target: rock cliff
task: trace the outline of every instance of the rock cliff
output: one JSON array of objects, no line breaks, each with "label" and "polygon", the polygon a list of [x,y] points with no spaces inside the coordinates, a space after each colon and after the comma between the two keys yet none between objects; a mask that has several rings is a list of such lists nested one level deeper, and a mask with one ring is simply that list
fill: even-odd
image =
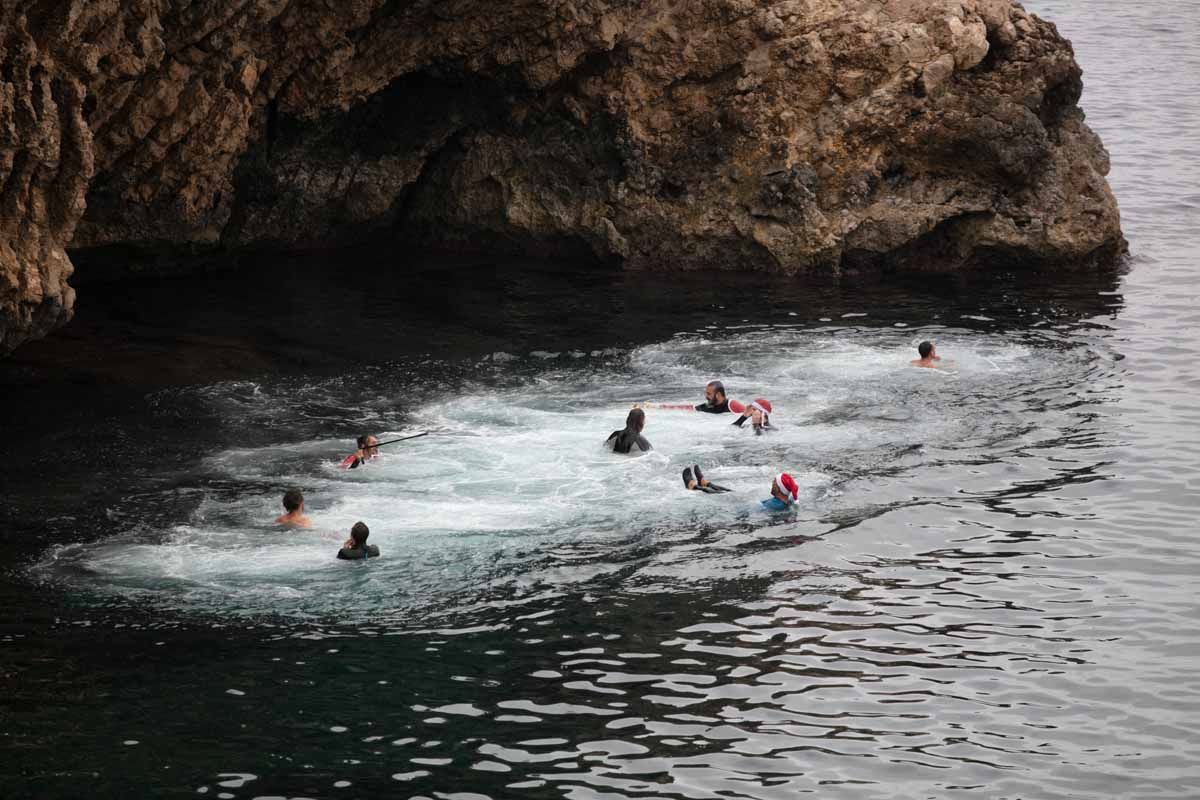
[{"label": "rock cliff", "polygon": [[719,268],[794,271],[871,267],[941,269],[993,264],[1079,265],[1123,247],[1115,202],[1105,180],[1108,157],[1078,107],[1082,73],[1056,29],[1008,0],[309,0],[0,0],[0,208],[0,353],[67,321],[73,304],[71,251],[85,265],[90,254],[232,252],[250,248],[322,247],[378,239],[449,249],[582,256],[647,269]]}]

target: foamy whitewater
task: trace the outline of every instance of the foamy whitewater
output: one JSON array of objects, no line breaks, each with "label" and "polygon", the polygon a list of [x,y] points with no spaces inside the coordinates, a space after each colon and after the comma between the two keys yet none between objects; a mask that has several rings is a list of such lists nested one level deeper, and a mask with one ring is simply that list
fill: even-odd
[{"label": "foamy whitewater", "polygon": [[[195,390],[221,414],[319,429],[324,418],[388,438],[428,429],[430,436],[382,448],[382,456],[354,472],[336,468],[353,441],[328,437],[213,453],[171,488],[132,497],[109,513],[129,522],[126,533],[100,542],[61,547],[37,569],[44,576],[107,597],[220,615],[273,614],[345,620],[370,614],[377,619],[464,608],[498,585],[538,592],[557,591],[610,571],[629,586],[754,574],[753,540],[827,530],[830,516],[872,514],[871,508],[947,491],[947,487],[912,484],[917,468],[996,460],[1046,431],[1044,413],[1035,431],[1025,423],[1024,410],[1047,412],[1040,394],[1091,385],[1112,357],[1046,330],[1010,336],[950,328],[874,329],[830,326],[824,329],[753,326],[691,334],[625,353],[533,353],[519,358],[500,353],[474,368],[478,378],[450,391],[409,385],[400,378],[270,386],[234,382]],[[700,402],[706,381],[721,378],[734,399],[770,398],[776,430],[762,437],[729,424],[736,416],[650,409],[644,433],[655,449],[639,458],[611,454],[601,444],[635,402]],[[367,563],[335,561],[335,552],[357,520],[366,521],[383,557]],[[287,532],[272,526],[285,488],[302,488],[313,530]],[[788,470],[801,486],[796,512],[779,516],[760,509],[773,477]],[[696,463],[732,493],[714,496],[683,490],[680,470]],[[911,368],[916,342],[934,338],[944,359],[939,370]],[[651,539],[653,555],[637,553]],[[1063,423],[1078,426],[1065,409]]]}]

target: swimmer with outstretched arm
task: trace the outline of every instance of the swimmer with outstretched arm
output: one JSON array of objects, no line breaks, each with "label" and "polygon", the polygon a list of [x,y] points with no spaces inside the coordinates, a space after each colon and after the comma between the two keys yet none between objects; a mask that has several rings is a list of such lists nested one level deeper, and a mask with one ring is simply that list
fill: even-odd
[{"label": "swimmer with outstretched arm", "polygon": [[650,451],[653,447],[641,433],[645,425],[645,411],[636,408],[629,411],[624,429],[612,432],[604,444],[615,453],[626,454],[638,454]]},{"label": "swimmer with outstretched arm", "polygon": [[729,492],[733,490],[714,484],[704,477],[698,464],[683,469],[682,476],[685,487],[689,490],[699,491],[711,494]]},{"label": "swimmer with outstretched arm", "polygon": [[304,514],[304,496],[300,490],[294,488],[286,491],[281,501],[287,513],[275,519],[275,524],[291,528],[311,528],[311,519]]},{"label": "swimmer with outstretched arm", "polygon": [[705,388],[705,402],[697,405],[681,404],[654,403],[650,402],[635,403],[633,408],[654,408],[666,410],[673,410],[696,411],[706,413],[727,413],[734,409],[728,399],[722,381],[714,380],[708,383]]},{"label": "swimmer with outstretched arm", "polygon": [[356,438],[357,449],[354,453],[344,459],[339,466],[343,469],[356,469],[368,461],[378,457],[378,439],[372,435],[362,435]]}]

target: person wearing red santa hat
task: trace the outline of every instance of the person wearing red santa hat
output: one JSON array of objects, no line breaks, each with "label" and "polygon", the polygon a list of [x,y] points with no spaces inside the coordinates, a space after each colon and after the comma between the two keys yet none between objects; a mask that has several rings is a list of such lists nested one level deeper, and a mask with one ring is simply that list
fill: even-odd
[{"label": "person wearing red santa hat", "polygon": [[771,498],[761,501],[762,506],[768,511],[785,511],[791,509],[798,499],[798,486],[794,478],[789,473],[780,473],[774,478],[771,488]]},{"label": "person wearing red santa hat", "polygon": [[[732,424],[741,427],[747,420],[751,421],[754,432],[758,435],[771,430],[769,418],[773,408],[769,400],[760,397],[743,407],[738,403],[739,408],[733,409],[742,415]],[[736,400],[730,403],[732,409]]]}]

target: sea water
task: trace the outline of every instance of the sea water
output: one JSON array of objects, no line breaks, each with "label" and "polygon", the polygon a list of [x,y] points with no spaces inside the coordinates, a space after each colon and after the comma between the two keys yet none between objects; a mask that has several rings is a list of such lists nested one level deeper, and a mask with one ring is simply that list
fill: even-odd
[{"label": "sea water", "polygon": [[[1013,335],[978,333],[947,326],[924,329],[739,325],[606,354],[541,352],[483,363],[508,386],[470,385],[452,393],[417,396],[400,411],[380,412],[400,388],[385,382],[369,388],[338,379],[298,386],[237,382],[198,389],[198,399],[223,414],[238,413],[285,425],[301,406],[334,408],[383,440],[426,430],[429,436],[382,447],[378,458],[353,471],[338,464],[354,442],[326,437],[216,452],[202,460],[188,477],[159,492],[139,493],[112,512],[129,523],[114,537],[52,549],[37,571],[77,592],[111,594],[161,607],[233,615],[263,613],[341,618],[382,611],[401,620],[468,600],[496,583],[558,587],[622,566],[629,550],[651,540],[677,543],[692,565],[641,564],[640,576],[666,570],[682,581],[709,577],[701,553],[747,537],[795,536],[798,524],[887,502],[916,473],[980,457],[993,461],[1066,427],[1085,436],[1070,408],[1078,392],[1104,392],[1116,355],[1045,329]],[[645,432],[655,449],[639,457],[612,454],[601,445],[636,403],[687,405],[703,399],[703,386],[721,375],[734,399],[768,398],[774,409],[768,434],[730,424],[738,416],[649,407]],[[371,564],[337,562],[332,557],[356,521],[365,521],[385,557]],[[286,531],[272,524],[284,489],[302,488],[313,529]],[[783,516],[761,509],[776,473],[790,472],[800,485],[796,510]],[[685,491],[680,472],[694,463],[731,493],[716,495]],[[929,336],[945,355],[936,370],[910,366],[917,343]],[[669,548],[656,559],[672,562],[680,557]],[[172,505],[169,525],[154,525]]]},{"label": "sea water", "polygon": [[[1111,179],[1132,251],[1126,275],[1052,274],[1034,282],[1000,274],[983,286],[932,279],[834,284],[713,275],[669,277],[487,265],[423,274],[386,257],[353,278],[337,259],[310,282],[298,263],[168,284],[81,292],[77,336],[40,387],[33,344],[2,369],[6,411],[0,481],[2,796],[79,796],[540,798],[663,797],[1195,798],[1200,795],[1200,600],[1200,370],[1197,253],[1200,206],[1197,4],[1050,0],[1025,4],[1058,24],[1084,68],[1083,108],[1112,155]],[[698,402],[709,379],[722,378],[736,399],[770,398],[778,431],[760,438],[721,417],[650,409],[645,432],[655,451],[633,459],[600,448],[635,401]],[[397,435],[422,430],[430,436],[383,448],[380,459],[352,473],[335,469],[358,434]],[[270,526],[286,487],[304,489],[314,530],[286,532]],[[802,495],[791,515],[760,512],[771,476],[785,469],[798,477]],[[333,559],[350,525],[363,519],[384,555],[363,564]],[[684,492],[679,472],[694,462],[731,494]],[[944,359],[938,371],[908,367],[918,341],[933,339]]]}]

